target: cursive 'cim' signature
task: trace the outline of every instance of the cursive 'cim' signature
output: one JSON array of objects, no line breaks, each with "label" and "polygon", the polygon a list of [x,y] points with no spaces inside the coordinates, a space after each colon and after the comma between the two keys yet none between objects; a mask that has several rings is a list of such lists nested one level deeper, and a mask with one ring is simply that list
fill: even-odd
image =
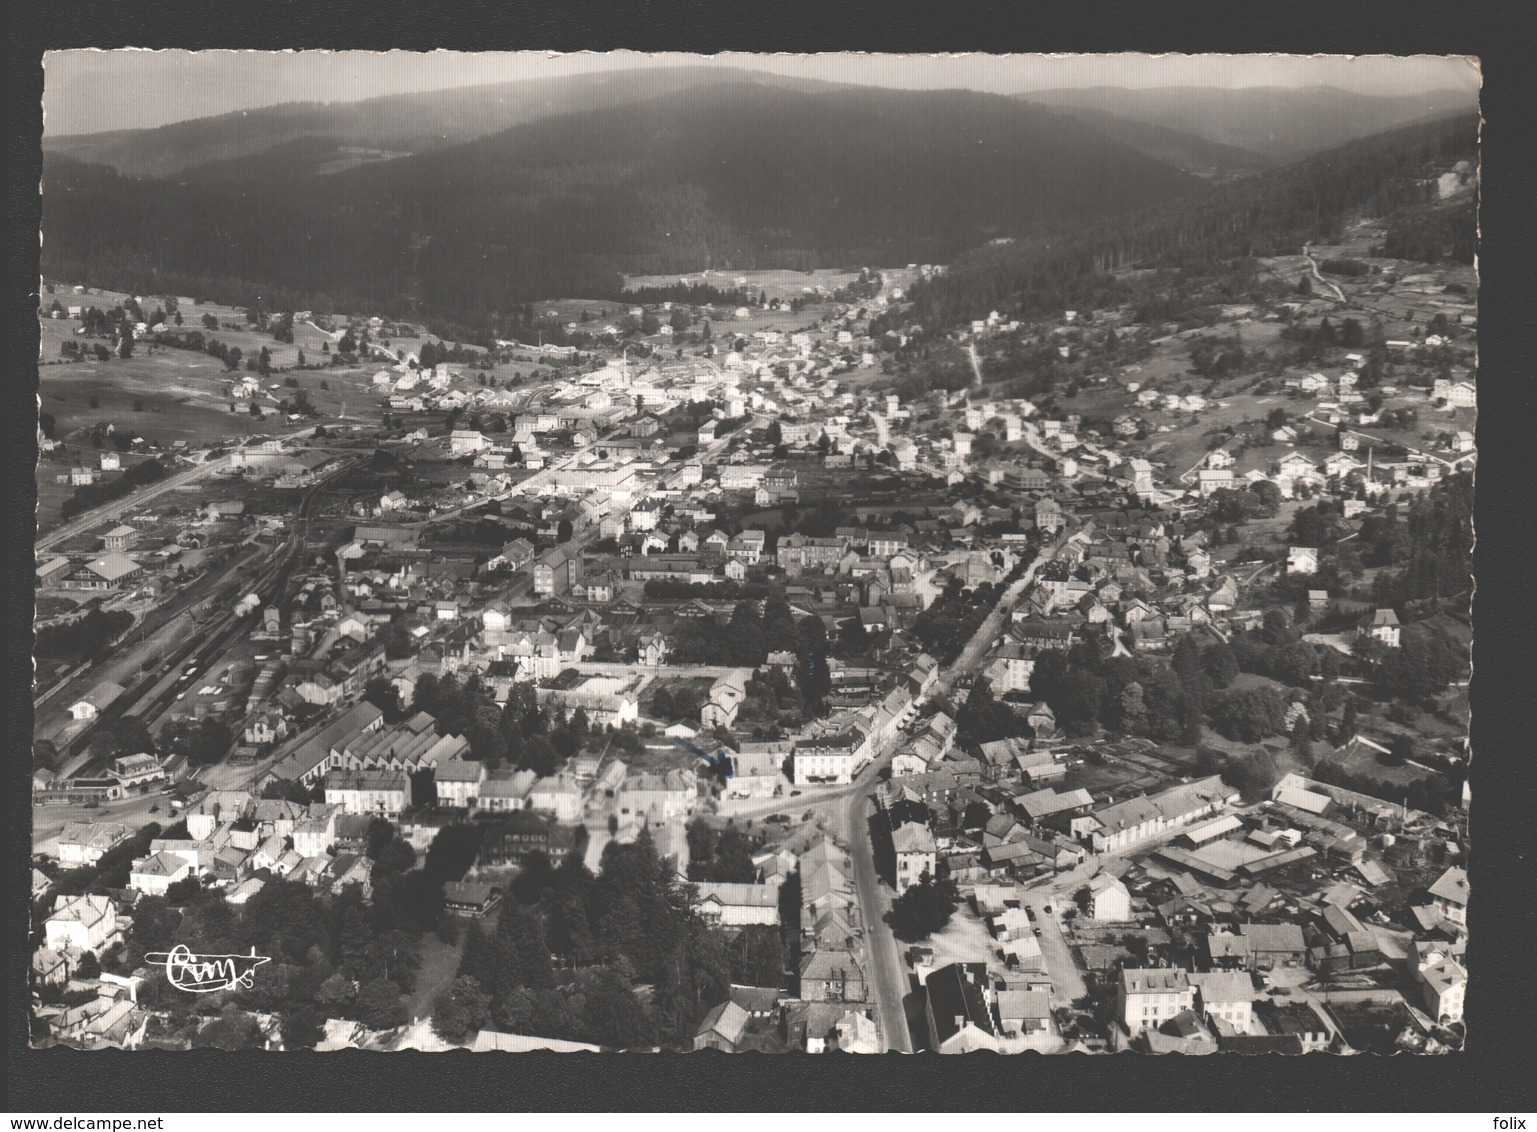
[{"label": "cursive 'cim' signature", "polygon": [[193,993],[208,993],[221,990],[251,987],[256,967],[271,961],[268,957],[256,955],[253,947],[249,955],[195,955],[184,945],[177,944],[169,953],[149,953],[145,955],[145,962],[164,965],[169,982],[175,988]]}]

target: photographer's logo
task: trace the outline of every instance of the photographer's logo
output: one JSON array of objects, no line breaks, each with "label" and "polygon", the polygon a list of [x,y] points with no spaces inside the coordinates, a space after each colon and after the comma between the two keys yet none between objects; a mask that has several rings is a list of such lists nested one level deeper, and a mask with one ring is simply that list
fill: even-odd
[{"label": "photographer's logo", "polygon": [[201,956],[194,954],[184,945],[176,945],[170,952],[145,954],[146,963],[163,965],[170,983],[175,988],[193,993],[208,993],[216,991],[251,987],[256,968],[270,961],[269,957],[255,955],[253,947],[249,955],[215,955]]}]

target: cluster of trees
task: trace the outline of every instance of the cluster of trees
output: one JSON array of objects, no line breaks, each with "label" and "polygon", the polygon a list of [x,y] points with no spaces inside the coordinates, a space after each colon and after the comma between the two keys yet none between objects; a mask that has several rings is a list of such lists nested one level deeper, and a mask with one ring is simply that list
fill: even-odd
[{"label": "cluster of trees", "polygon": [[[1224,736],[1246,742],[1286,733],[1285,717],[1292,699],[1308,704],[1309,733],[1321,727],[1332,705],[1326,690],[1312,688],[1306,677],[1320,665],[1315,648],[1299,640],[1283,610],[1267,614],[1267,630],[1248,636],[1236,634],[1230,644],[1217,641],[1202,648],[1192,634],[1179,638],[1167,662],[1151,657],[1106,657],[1095,643],[1082,643],[1069,650],[1047,650],[1037,658],[1031,681],[1031,695],[1051,706],[1058,726],[1072,736],[1089,736],[1102,727],[1159,741],[1198,745],[1206,720]],[[1008,718],[1006,705],[994,704],[988,691],[975,706],[969,700],[957,721],[960,728],[983,740],[1025,733],[1022,724]],[[1307,694],[1285,694],[1273,687],[1227,690],[1240,671],[1252,671],[1308,687]],[[972,690],[974,701],[983,684]]]},{"label": "cluster of trees", "polygon": [[201,766],[218,763],[227,755],[234,741],[234,733],[228,724],[212,717],[201,719],[173,719],[162,728],[160,742],[162,749],[169,754],[184,756],[190,765]]},{"label": "cluster of trees", "polygon": [[[786,962],[776,933],[747,932],[733,944],[692,911],[692,889],[678,877],[672,862],[660,858],[647,831],[630,844],[609,843],[595,877],[574,853],[553,870],[535,905],[503,902],[495,928],[487,933],[478,923],[468,929],[456,979],[434,1006],[433,1025],[448,1039],[462,1042],[480,1028],[580,1041],[621,1048],[687,1047],[704,1012],[725,998],[732,980],[781,985]],[[642,983],[653,988],[644,1002],[634,991]]]},{"label": "cluster of trees", "polygon": [[123,474],[112,479],[80,486],[61,504],[61,516],[66,520],[84,512],[128,495],[136,488],[162,480],[168,473],[166,467],[157,459],[152,458],[140,462],[125,470]]},{"label": "cluster of trees", "polygon": [[693,881],[752,883],[757,879],[757,870],[752,860],[753,844],[733,823],[716,832],[702,818],[697,818],[687,826],[687,840],[690,856],[687,877]]},{"label": "cluster of trees", "polygon": [[701,706],[700,698],[696,695],[691,694],[686,686],[663,687],[657,688],[652,698],[650,710],[651,714],[660,719],[670,721],[698,718]]},{"label": "cluster of trees", "polygon": [[1401,648],[1387,650],[1376,665],[1375,676],[1378,685],[1384,693],[1408,701],[1421,701],[1442,691],[1452,682],[1466,676],[1468,669],[1468,651],[1441,629],[1421,627],[1419,631],[1403,633]]},{"label": "cluster of trees", "polygon": [[1285,733],[1288,702],[1277,689],[1268,686],[1231,690],[1213,700],[1209,713],[1212,726],[1225,737],[1247,743],[1256,743],[1263,739]]},{"label": "cluster of trees", "polygon": [[[209,996],[216,1008],[280,1014],[282,1039],[289,1048],[314,1046],[323,1034],[323,1021],[332,1017],[354,1019],[370,1029],[389,1029],[410,1020],[403,995],[414,990],[421,930],[433,927],[441,908],[441,880],[436,880],[438,901],[422,900],[418,890],[430,890],[434,881],[425,870],[412,871],[416,855],[389,823],[379,820],[370,828],[366,851],[373,862],[371,902],[365,904],[355,886],[335,897],[321,894],[303,884],[272,877],[238,912],[214,889],[205,889],[196,877],[173,886],[165,897],[144,897],[135,907],[134,926],[121,950],[105,956],[105,967],[129,971],[142,964],[144,954],[183,943],[205,954],[245,953],[252,948],[273,960],[251,988]],[[141,1000],[171,1014],[170,1031],[187,1031],[198,1022],[185,996],[171,990],[162,974],[154,973],[142,991]],[[245,1033],[237,1014],[235,1025],[211,1024],[193,1043],[225,1046],[228,1033]]]},{"label": "cluster of trees", "polygon": [[751,601],[738,602],[727,625],[710,618],[681,618],[674,629],[671,658],[672,663],[761,667],[770,652],[791,652],[797,657],[794,679],[808,711],[817,712],[832,686],[827,665],[830,648],[825,625],[819,617],[807,616],[797,621],[788,604],[781,598],[772,598],[760,605]]},{"label": "cluster of trees", "polygon": [[1273,517],[1278,513],[1281,500],[1279,489],[1275,484],[1263,479],[1244,489],[1222,488],[1212,493],[1206,504],[1205,517],[1213,522],[1223,524],[1241,524],[1252,520]]},{"label": "cluster of trees", "polygon": [[1387,257],[1419,262],[1441,262],[1472,263],[1477,246],[1478,235],[1476,211],[1472,202],[1454,208],[1430,210],[1408,210],[1389,218],[1387,235],[1380,254]]},{"label": "cluster of trees", "polygon": [[1051,706],[1058,726],[1074,736],[1092,735],[1100,725],[1162,741],[1181,739],[1190,743],[1199,737],[1200,705],[1209,681],[1202,671],[1200,652],[1193,638],[1185,637],[1176,648],[1172,664],[1165,664],[1153,658],[1105,657],[1096,643],[1082,643],[1069,650],[1049,650],[1038,656],[1031,679],[1031,695]]},{"label": "cluster of trees", "polygon": [[762,291],[755,295],[747,289],[734,287],[722,289],[706,283],[688,283],[681,281],[671,284],[642,287],[627,291],[625,297],[639,305],[658,306],[666,302],[697,308],[716,306],[734,308],[744,306],[762,305],[766,297]]},{"label": "cluster of trees", "polygon": [[966,700],[955,717],[959,736],[964,742],[979,744],[1030,734],[1030,729],[1022,712],[1016,711],[1008,704],[997,700],[987,679],[979,677],[973,686]]},{"label": "cluster of trees", "polygon": [[68,339],[61,342],[60,353],[66,360],[75,361],[84,361],[91,357],[100,362],[109,361],[113,356],[113,352],[106,346],[98,342],[87,348],[87,344],[73,339]]},{"label": "cluster of trees", "polygon": [[896,937],[904,942],[913,943],[920,941],[940,930],[949,922],[959,902],[959,893],[954,881],[948,878],[936,879],[925,870],[917,883],[893,901],[891,908],[884,917]]},{"label": "cluster of trees", "polygon": [[912,633],[926,652],[945,664],[952,663],[992,610],[999,595],[999,588],[991,583],[984,583],[968,591],[958,579],[952,579],[944,592],[917,616],[912,627]]},{"label": "cluster of trees", "polygon": [[1262,627],[1258,630],[1233,633],[1228,646],[1212,646],[1207,655],[1219,655],[1224,651],[1232,657],[1238,671],[1264,676],[1292,686],[1307,687],[1313,674],[1338,675],[1338,654],[1331,648],[1319,649],[1301,639],[1301,634],[1285,609],[1271,609],[1266,612]]},{"label": "cluster of trees", "polygon": [[1408,554],[1402,570],[1380,572],[1373,581],[1373,596],[1379,605],[1398,605],[1410,601],[1454,601],[1465,607],[1471,581],[1471,554],[1473,543],[1473,486],[1471,473],[1461,472],[1444,478],[1427,493],[1417,497],[1405,514]]},{"label": "cluster of trees", "polygon": [[578,708],[568,720],[539,706],[533,686],[522,681],[513,684],[504,707],[499,707],[476,673],[461,682],[453,676],[426,674],[417,681],[409,711],[425,711],[434,716],[439,734],[464,735],[470,744],[470,757],[494,768],[505,763],[545,776],[553,773],[562,760],[579,751],[591,732],[585,712]]},{"label": "cluster of trees", "polygon": [[1224,782],[1241,792],[1246,800],[1254,801],[1267,796],[1270,790],[1281,777],[1281,769],[1274,755],[1264,748],[1242,753],[1230,753],[1203,746],[1198,749],[1194,771],[1200,777],[1219,773]]},{"label": "cluster of trees", "polygon": [[133,624],[134,616],[126,611],[107,611],[94,607],[82,617],[41,627],[35,633],[34,654],[40,657],[81,658],[95,656]]}]

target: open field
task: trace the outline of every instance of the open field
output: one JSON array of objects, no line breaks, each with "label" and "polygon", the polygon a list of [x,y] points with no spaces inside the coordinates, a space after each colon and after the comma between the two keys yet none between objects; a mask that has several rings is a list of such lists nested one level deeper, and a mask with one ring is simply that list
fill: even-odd
[{"label": "open field", "polygon": [[557,298],[545,300],[532,304],[536,317],[553,317],[565,322],[580,321],[583,314],[589,315],[592,325],[583,329],[598,330],[607,322],[613,322],[627,315],[630,304],[612,299]]},{"label": "open field", "polygon": [[803,296],[805,288],[819,286],[830,291],[858,279],[858,271],[820,269],[809,272],[786,270],[726,271],[707,270],[701,273],[686,274],[625,276],[626,291],[647,287],[669,287],[681,282],[692,285],[703,283],[724,290],[740,287],[756,294],[763,291],[770,299]]},{"label": "open field", "polygon": [[1341,766],[1353,775],[1380,780],[1399,786],[1404,786],[1416,781],[1430,777],[1433,772],[1418,766],[1406,764],[1394,766],[1379,762],[1376,753],[1362,745],[1345,758],[1332,753],[1322,760]]}]

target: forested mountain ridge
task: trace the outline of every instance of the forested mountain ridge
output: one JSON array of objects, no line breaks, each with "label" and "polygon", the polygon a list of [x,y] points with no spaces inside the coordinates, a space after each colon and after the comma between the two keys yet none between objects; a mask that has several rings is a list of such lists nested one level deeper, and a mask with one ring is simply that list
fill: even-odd
[{"label": "forested mountain ridge", "polygon": [[505,305],[561,294],[617,295],[620,273],[945,261],[996,236],[1026,237],[1088,223],[1200,190],[1205,182],[1094,133],[1072,118],[1004,97],[964,91],[921,92],[854,88],[808,93],[749,83],[724,83],[606,109],[547,118],[434,152],[302,180],[253,178],[234,183],[136,179],[53,155],[45,161],[43,271],[54,278],[78,278],[154,292],[203,293],[237,301],[258,293],[275,305],[449,314],[466,323]]},{"label": "forested mountain ridge", "polygon": [[[1234,181],[1064,236],[980,248],[957,259],[946,274],[913,287],[910,308],[900,316],[932,329],[954,326],[995,308],[1028,316],[1066,309],[1105,308],[1151,298],[1171,309],[1181,302],[1175,269],[1195,277],[1221,271],[1225,263],[1244,258],[1298,253],[1305,242],[1329,243],[1354,214],[1386,219],[1388,231],[1384,255],[1432,262],[1443,259],[1471,262],[1476,241],[1475,203],[1469,199],[1440,204],[1434,177],[1460,160],[1477,162],[1477,117],[1469,114],[1389,131],[1256,177]],[[1163,270],[1135,278],[1126,275],[1133,268]]]},{"label": "forested mountain ridge", "polygon": [[1175,130],[1210,142],[1256,152],[1276,162],[1293,161],[1356,139],[1435,117],[1476,110],[1476,92],[1446,89],[1411,95],[1378,96],[1361,94],[1329,86],[1240,88],[1180,87],[1140,89],[1099,87],[1023,92],[1019,98],[1071,112],[1086,110],[1114,116],[1124,121]]},{"label": "forested mountain ridge", "polygon": [[[124,174],[145,177],[185,177],[203,180],[238,176],[254,168],[269,173],[274,162],[282,176],[320,173],[346,146],[409,153],[429,152],[549,116],[604,109],[723,82],[736,82],[797,91],[837,90],[836,84],[734,68],[671,67],[638,69],[508,82],[385,96],[344,103],[294,102],[178,122],[156,128],[44,137],[44,154],[111,166]],[[294,161],[302,153],[312,158],[307,165]]]},{"label": "forested mountain ridge", "polygon": [[1120,142],[1147,156],[1201,176],[1227,177],[1252,174],[1276,167],[1282,162],[1259,151],[1213,141],[1196,134],[1089,107],[1063,105],[1052,107],[1062,113],[1078,120],[1101,135]]}]

